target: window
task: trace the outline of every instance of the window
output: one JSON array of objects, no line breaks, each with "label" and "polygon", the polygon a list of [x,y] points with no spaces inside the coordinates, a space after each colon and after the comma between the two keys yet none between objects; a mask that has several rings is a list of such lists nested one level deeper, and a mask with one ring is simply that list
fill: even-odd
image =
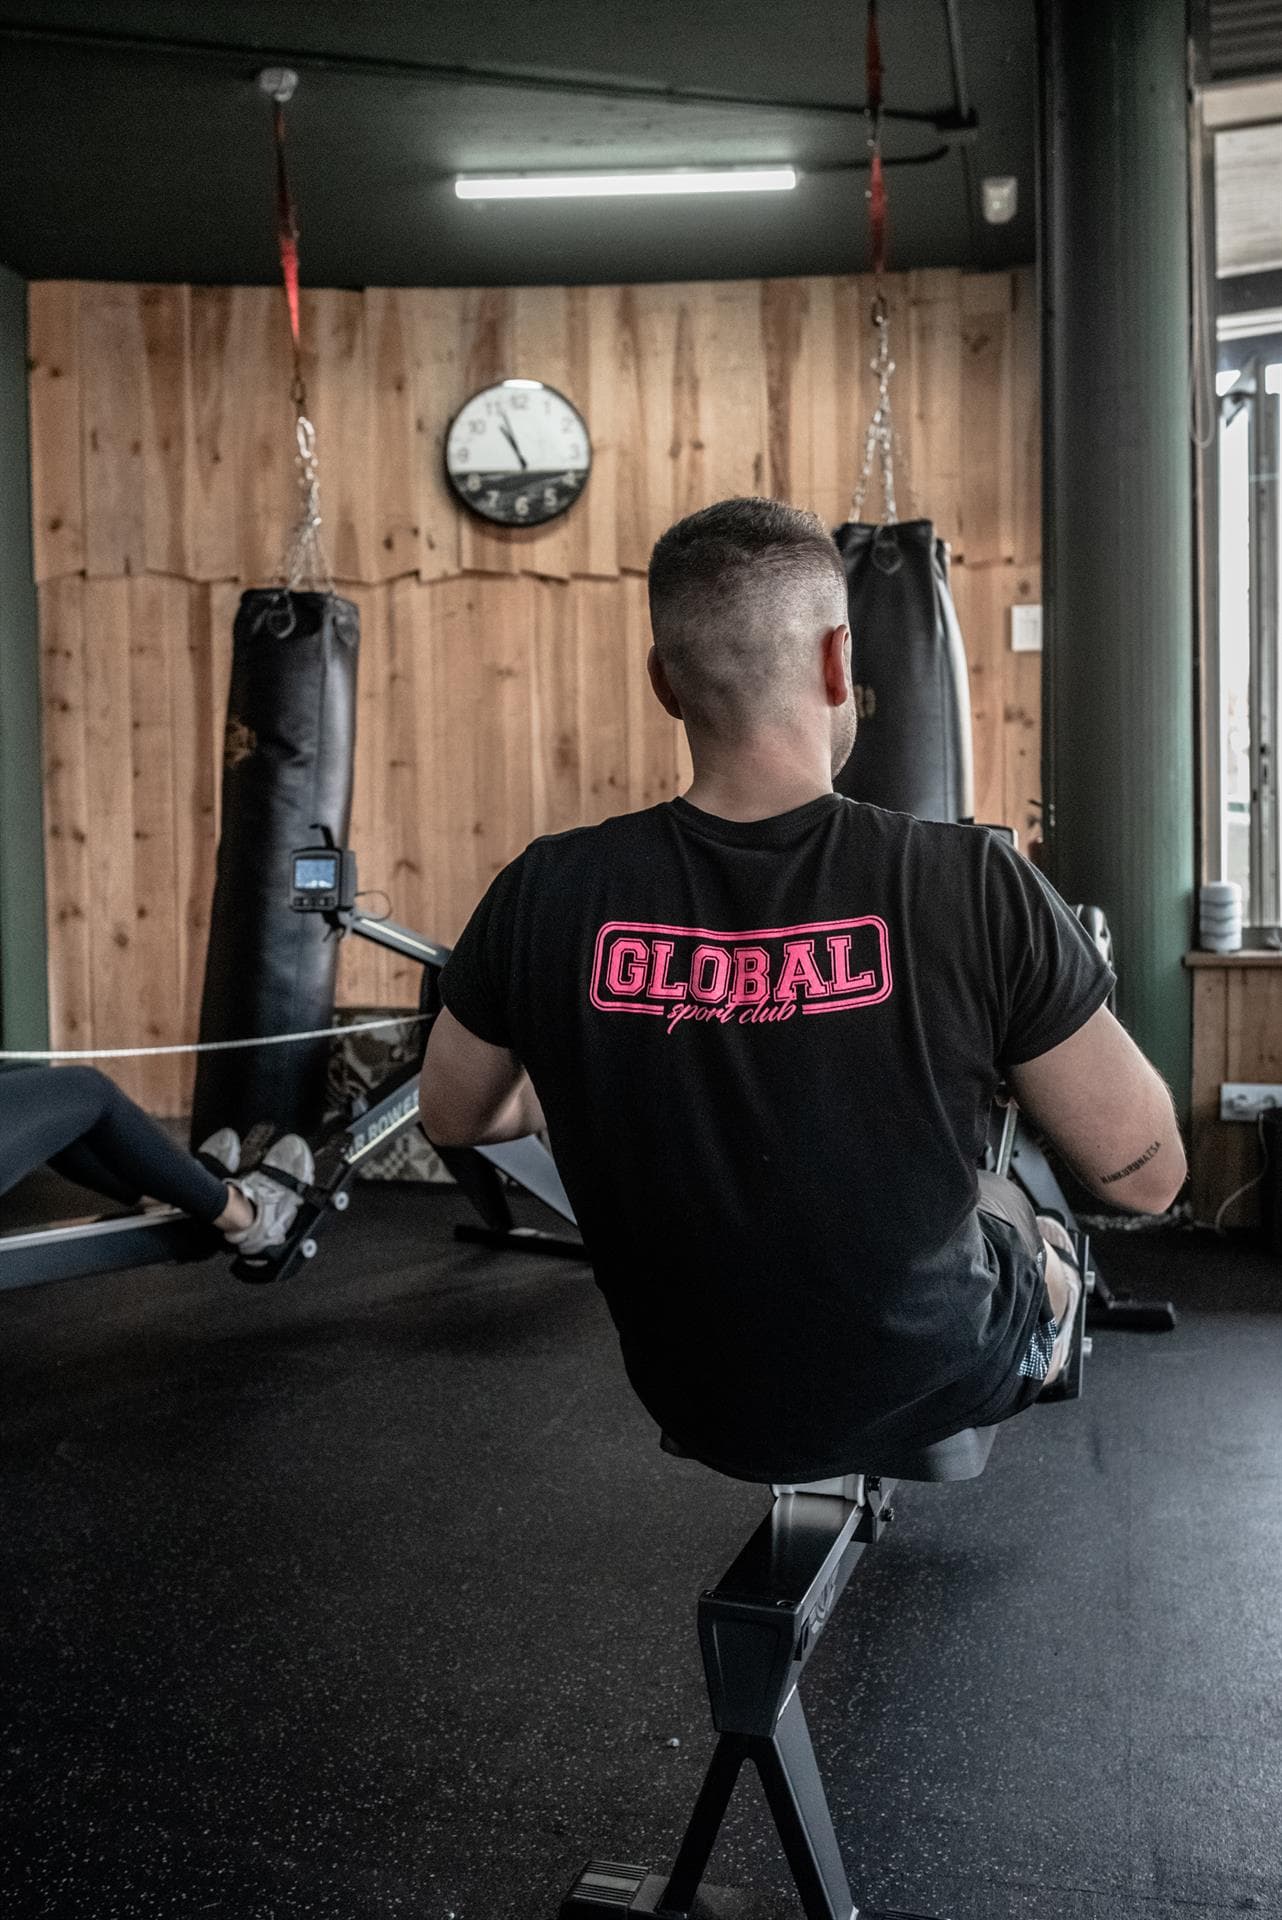
[{"label": "window", "polygon": [[1241,883],[1249,942],[1277,944],[1282,916],[1282,818],[1279,807],[1278,723],[1282,683],[1279,676],[1279,630],[1282,620],[1279,554],[1282,549],[1282,489],[1279,485],[1279,448],[1282,443],[1282,334],[1275,340],[1256,340],[1240,365],[1219,375],[1218,687],[1207,690],[1219,701],[1219,764],[1211,788],[1218,814],[1218,846],[1212,837],[1212,862],[1218,853],[1218,876]]},{"label": "window", "polygon": [[1200,523],[1203,534],[1203,610],[1204,878],[1235,880],[1243,889],[1244,941],[1249,945],[1282,947],[1282,810],[1279,806],[1279,722],[1282,717],[1280,665],[1282,518],[1279,451],[1282,446],[1282,77],[1229,80],[1227,67],[1202,76],[1195,119],[1191,206],[1195,259],[1194,365],[1206,368],[1201,342],[1217,339],[1215,400],[1198,373],[1194,388],[1193,431],[1200,454]]}]

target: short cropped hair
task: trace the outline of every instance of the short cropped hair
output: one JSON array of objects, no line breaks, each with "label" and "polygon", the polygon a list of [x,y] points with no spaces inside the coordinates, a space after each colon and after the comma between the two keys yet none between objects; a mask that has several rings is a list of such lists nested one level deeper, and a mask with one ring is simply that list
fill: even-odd
[{"label": "short cropped hair", "polygon": [[767,498],[739,498],[721,502],[680,520],[659,538],[650,557],[648,582],[652,632],[657,653],[688,722],[723,737],[738,737],[791,711],[805,674],[813,669],[812,640],[846,620],[847,592],[843,564],[830,534],[816,515]]}]

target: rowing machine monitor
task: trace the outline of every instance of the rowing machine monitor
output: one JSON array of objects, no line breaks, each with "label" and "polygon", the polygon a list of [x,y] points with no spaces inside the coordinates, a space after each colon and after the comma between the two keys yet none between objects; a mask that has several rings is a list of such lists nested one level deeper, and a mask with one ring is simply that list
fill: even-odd
[{"label": "rowing machine monitor", "polygon": [[331,845],[324,845],[297,850],[291,854],[290,906],[293,911],[328,913],[349,911],[354,907],[356,891],[356,864],[354,852]]}]

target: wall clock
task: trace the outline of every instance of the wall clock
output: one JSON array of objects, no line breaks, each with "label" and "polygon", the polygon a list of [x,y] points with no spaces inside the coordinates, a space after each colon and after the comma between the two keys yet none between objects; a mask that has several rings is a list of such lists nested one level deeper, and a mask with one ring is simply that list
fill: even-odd
[{"label": "wall clock", "polygon": [[464,404],[450,424],[445,440],[445,463],[449,483],[461,501],[484,519],[505,526],[544,524],[565,512],[582,492],[590,473],[592,451],[587,425],[576,408],[557,390],[537,380],[508,378],[476,393]]}]

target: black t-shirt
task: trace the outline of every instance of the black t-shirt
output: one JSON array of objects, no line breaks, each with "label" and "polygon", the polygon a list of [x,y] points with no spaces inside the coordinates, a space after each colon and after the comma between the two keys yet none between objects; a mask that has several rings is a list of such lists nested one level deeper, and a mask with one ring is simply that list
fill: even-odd
[{"label": "black t-shirt", "polygon": [[1009,1230],[982,1231],[974,1203],[990,1108],[1002,1071],[1065,1041],[1106,1000],[1115,978],[1064,902],[1026,859],[983,828],[931,823],[829,794],[773,819],[734,823],[677,801],[535,842],[490,886],[441,977],[444,1003],[476,1036],[511,1049],[528,1070],[545,1112],[552,1147],[617,1329],[629,1377],[648,1410],[687,1452],[741,1477],[801,1481],[848,1471],[869,1441],[922,1444],[1009,1410],[1011,1387],[1041,1309],[1041,1280]]}]

